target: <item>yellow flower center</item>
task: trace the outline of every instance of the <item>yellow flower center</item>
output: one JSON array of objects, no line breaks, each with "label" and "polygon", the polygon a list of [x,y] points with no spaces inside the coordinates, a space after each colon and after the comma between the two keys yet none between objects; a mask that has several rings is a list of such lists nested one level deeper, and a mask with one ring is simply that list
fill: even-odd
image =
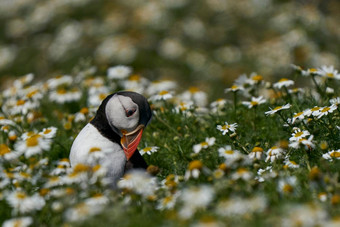
[{"label": "yellow flower center", "polygon": [[303,135],[303,132],[298,132],[293,136],[295,137],[299,137]]},{"label": "yellow flower center", "polygon": [[26,146],[29,147],[34,147],[38,145],[39,143],[38,139],[42,136],[39,135],[37,134],[32,136],[28,138],[27,138],[26,142]]},{"label": "yellow flower center", "polygon": [[277,106],[279,107],[275,107],[273,110],[275,111],[278,110],[282,108],[282,106]]},{"label": "yellow flower center", "polygon": [[324,112],[322,113],[327,112],[330,110],[330,107],[326,107],[322,109],[321,112]]},{"label": "yellow flower center", "polygon": [[16,196],[18,199],[22,199],[26,198],[26,194],[22,192],[18,192],[16,195]]},{"label": "yellow flower center", "polygon": [[231,89],[234,90],[238,89],[239,87],[236,85],[232,85]]},{"label": "yellow flower center", "polygon": [[2,156],[6,154],[11,152],[8,146],[4,144],[0,144],[0,156]]},{"label": "yellow flower center", "polygon": [[132,81],[138,81],[142,78],[140,77],[142,76],[135,74],[131,76],[130,76],[129,80]]},{"label": "yellow flower center", "polygon": [[244,174],[248,172],[248,170],[244,168],[239,168],[238,170],[237,168],[237,173],[240,175]]},{"label": "yellow flower center", "polygon": [[304,112],[300,112],[298,113],[293,116],[294,118],[297,117],[301,116]]},{"label": "yellow flower center", "polygon": [[310,72],[317,72],[318,70],[314,68],[309,69]]},{"label": "yellow flower center", "polygon": [[327,77],[333,78],[334,76],[334,74],[332,73],[326,73]]},{"label": "yellow flower center", "polygon": [[196,87],[190,87],[189,90],[190,93],[195,93],[199,91],[200,90]]},{"label": "yellow flower center", "polygon": [[26,101],[24,100],[18,100],[16,104],[18,106],[24,105]]},{"label": "yellow flower center", "polygon": [[234,154],[234,151],[232,150],[225,150],[224,153],[226,154],[230,154],[228,155]]},{"label": "yellow flower center", "polygon": [[282,189],[284,191],[282,192],[289,193],[293,192],[294,188],[289,184],[285,184]]},{"label": "yellow flower center", "polygon": [[89,170],[89,166],[79,163],[80,164],[77,164],[74,168],[74,173],[84,172],[88,170]]},{"label": "yellow flower center", "polygon": [[101,165],[97,164],[99,165],[95,165],[92,169],[93,172],[97,172],[101,167]]},{"label": "yellow flower center", "polygon": [[331,153],[330,156],[334,158],[340,158],[340,152],[335,151]]},{"label": "yellow flower center", "polygon": [[201,169],[203,165],[201,161],[197,160],[193,160],[195,161],[191,161],[189,164],[189,168],[188,166],[189,170],[197,169]]},{"label": "yellow flower center", "polygon": [[62,95],[67,93],[68,92],[64,89],[62,88],[57,90],[57,94],[58,94]]},{"label": "yellow flower center", "polygon": [[223,125],[222,128],[224,130],[226,130],[230,128],[230,126],[228,125]]},{"label": "yellow flower center", "polygon": [[34,90],[32,91],[26,95],[28,98],[32,98],[34,95],[38,93],[38,90]]},{"label": "yellow flower center", "polygon": [[164,198],[162,202],[164,204],[162,205],[167,205],[169,203],[173,200],[172,196],[168,196]]},{"label": "yellow flower center", "polygon": [[289,161],[292,165],[296,165],[298,164],[294,161]]},{"label": "yellow flower center", "polygon": [[256,75],[252,77],[252,80],[256,81],[260,81],[264,79],[263,78],[261,75]]},{"label": "yellow flower center", "polygon": [[252,106],[254,106],[258,105],[258,102],[256,101],[252,101],[250,102]]},{"label": "yellow flower center", "polygon": [[83,107],[80,111],[80,113],[84,114],[88,114],[89,113],[89,109],[85,107]]},{"label": "yellow flower center", "polygon": [[208,146],[210,145],[206,142],[201,142],[200,145],[203,147]]},{"label": "yellow flower center", "polygon": [[147,147],[143,149],[144,152],[148,152],[152,150],[152,147]]},{"label": "yellow flower center", "polygon": [[105,99],[107,95],[105,94],[99,94],[99,98],[100,100],[104,100]]},{"label": "yellow flower center", "polygon": [[263,152],[263,149],[260,147],[254,147],[252,150],[252,152]]},{"label": "yellow flower center", "polygon": [[45,129],[43,133],[44,134],[48,134],[53,130],[49,129]]},{"label": "yellow flower center", "polygon": [[284,82],[289,80],[287,78],[283,78],[278,81],[279,82]]},{"label": "yellow flower center", "polygon": [[159,91],[159,95],[163,95],[161,96],[165,95],[170,93],[169,92],[164,90],[160,92]]},{"label": "yellow flower center", "polygon": [[315,111],[317,111],[321,108],[319,107],[315,107],[310,110],[314,112]]}]

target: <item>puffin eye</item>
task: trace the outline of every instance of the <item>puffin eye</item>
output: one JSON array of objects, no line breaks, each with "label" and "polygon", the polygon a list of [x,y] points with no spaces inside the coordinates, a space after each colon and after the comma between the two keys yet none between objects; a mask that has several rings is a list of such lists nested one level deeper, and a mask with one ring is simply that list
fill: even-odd
[{"label": "puffin eye", "polygon": [[128,109],[130,110],[126,110],[126,116],[129,117],[133,115],[136,111],[136,109]]}]

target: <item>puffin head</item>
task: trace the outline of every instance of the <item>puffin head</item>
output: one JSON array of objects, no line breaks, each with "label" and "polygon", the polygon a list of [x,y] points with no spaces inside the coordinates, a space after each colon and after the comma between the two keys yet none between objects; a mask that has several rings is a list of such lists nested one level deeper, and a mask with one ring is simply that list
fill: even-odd
[{"label": "puffin head", "polygon": [[113,94],[107,97],[103,102],[100,108],[102,113],[104,112],[107,122],[110,127],[114,132],[120,136],[120,142],[126,156],[127,160],[129,160],[136,150],[141,138],[144,129],[147,125],[151,119],[152,115],[151,109],[148,103],[146,98],[139,94],[134,92],[128,91],[122,91]]}]

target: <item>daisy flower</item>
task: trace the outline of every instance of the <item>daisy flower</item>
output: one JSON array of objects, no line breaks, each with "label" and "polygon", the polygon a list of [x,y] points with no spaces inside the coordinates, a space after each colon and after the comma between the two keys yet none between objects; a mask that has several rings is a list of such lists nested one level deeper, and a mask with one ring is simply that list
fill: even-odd
[{"label": "daisy flower", "polygon": [[249,110],[250,109],[253,107],[255,107],[266,102],[266,100],[262,97],[264,96],[259,96],[261,97],[252,97],[250,102],[248,101],[243,101],[242,104],[246,106],[248,106]]},{"label": "daisy flower", "polygon": [[141,155],[147,154],[150,155],[153,153],[157,152],[159,148],[160,147],[154,146],[150,146],[152,147],[146,147],[142,149],[139,151]]},{"label": "daisy flower", "polygon": [[60,86],[63,85],[68,85],[72,84],[73,80],[73,78],[71,76],[67,75],[61,75],[59,76],[58,76],[54,78],[47,80],[47,85],[49,89],[55,89]]},{"label": "daisy flower", "polygon": [[19,218],[15,218],[7,220],[3,223],[2,227],[26,227],[30,226],[33,222],[33,218],[31,217],[17,217]]},{"label": "daisy flower", "polygon": [[137,170],[133,170],[135,171],[131,171],[124,175],[124,176],[117,184],[118,188],[123,189],[128,189],[139,195],[140,195],[146,198],[150,196],[154,195],[155,192],[157,188],[157,185],[156,178],[152,177],[145,172],[143,171]]},{"label": "daisy flower", "polygon": [[268,161],[273,162],[278,159],[281,159],[282,158],[285,151],[283,151],[285,150],[279,147],[275,146],[273,147],[271,147],[267,152],[267,156],[265,161],[268,162]]},{"label": "daisy flower", "polygon": [[293,125],[294,124],[296,120],[303,120],[305,116],[303,110],[302,112],[296,113],[295,112],[291,121]]},{"label": "daisy flower", "polygon": [[149,100],[153,101],[166,100],[173,98],[173,95],[169,92],[165,90],[160,91],[158,94],[156,94],[154,95],[149,98]]},{"label": "daisy flower", "polygon": [[44,137],[44,138],[51,139],[55,137],[57,132],[57,128],[52,126],[53,127],[45,128],[38,134],[40,135]]},{"label": "daisy flower", "polygon": [[278,191],[283,194],[289,194],[293,193],[297,185],[297,178],[295,176],[291,176],[289,177],[283,178],[279,180],[278,185]]},{"label": "daisy flower", "polygon": [[21,154],[20,152],[13,151],[5,144],[0,144],[0,157],[8,161],[13,160],[18,158]]},{"label": "daisy flower", "polygon": [[340,73],[339,75],[338,70],[335,69],[334,66],[329,66],[323,65],[325,66],[320,66],[322,67],[318,69],[317,74],[323,77],[328,78],[335,79],[339,80],[340,78]]},{"label": "daisy flower", "polygon": [[89,218],[90,217],[100,213],[104,208],[103,206],[93,206],[88,204],[84,202],[82,202],[66,210],[64,214],[65,214],[66,221],[67,220],[71,222],[78,222],[83,221]]},{"label": "daisy flower", "polygon": [[167,196],[159,200],[157,201],[159,201],[156,207],[156,209],[161,210],[170,210],[174,208],[176,204],[177,200],[178,196],[179,198],[179,193],[175,193]]},{"label": "daisy flower", "polygon": [[149,80],[137,74],[134,74],[130,76],[129,75],[128,79],[122,80],[118,83],[123,87],[124,90],[134,91],[138,93],[144,93],[145,88],[149,85]]},{"label": "daisy flower", "polygon": [[260,147],[254,147],[250,153],[248,155],[249,158],[253,160],[257,160],[255,159],[260,160],[262,158],[263,154],[263,149]]},{"label": "daisy flower", "polygon": [[22,213],[26,213],[37,210],[41,210],[45,205],[45,200],[39,195],[37,193],[31,196],[27,195],[25,192],[21,191],[17,191],[11,192],[6,198],[6,199],[9,204],[14,210],[16,212]]},{"label": "daisy flower", "polygon": [[102,102],[109,94],[108,92],[104,92],[102,93],[98,93],[91,95],[89,95],[87,102],[88,106],[92,107],[96,107],[100,106],[100,105]]},{"label": "daisy flower", "polygon": [[339,106],[340,104],[340,97],[335,97],[337,98],[330,99],[329,102],[333,105]]},{"label": "daisy flower", "polygon": [[58,89],[50,92],[49,99],[59,104],[67,103],[77,101],[82,97],[82,93],[81,92],[78,88],[74,88],[68,91],[67,90],[63,88],[60,88]]},{"label": "daisy flower", "polygon": [[229,88],[227,88],[223,91],[227,92],[231,92],[229,91],[234,92],[235,92],[244,90],[245,89],[241,86],[235,84],[233,85]]},{"label": "daisy flower", "polygon": [[332,160],[335,159],[340,160],[340,149],[336,150],[329,151],[328,153],[322,155],[323,158],[330,161],[334,161]]},{"label": "daisy flower", "polygon": [[242,168],[238,168],[235,173],[232,174],[231,178],[234,180],[242,179],[242,180],[246,181],[250,180],[253,176],[253,175],[250,171],[245,168],[241,167]]},{"label": "daisy flower", "polygon": [[119,66],[116,66],[108,68],[107,73],[108,78],[111,79],[126,79],[132,72],[132,68],[127,66],[121,65],[117,65]]},{"label": "daisy flower", "polygon": [[27,85],[31,82],[32,82],[34,78],[34,74],[32,73],[28,73],[30,74],[27,74],[21,77],[13,82],[13,85],[18,88],[22,88],[26,85]]},{"label": "daisy flower", "polygon": [[299,145],[304,145],[305,149],[310,149],[315,147],[314,143],[312,142],[313,138],[313,135],[311,135],[308,139],[302,138],[298,140],[294,141],[288,145],[290,146],[288,147],[291,147],[295,149],[297,149],[301,146]]},{"label": "daisy flower", "polygon": [[169,80],[160,80],[156,81],[152,81],[149,85],[146,90],[146,94],[150,96],[155,95],[163,91],[169,91],[173,90],[177,88],[177,86],[176,82]]},{"label": "daisy flower", "polygon": [[219,156],[224,158],[227,159],[238,159],[242,154],[237,150],[233,150],[230,145],[227,145],[218,149]]},{"label": "daisy flower", "polygon": [[215,144],[216,138],[214,137],[209,138],[207,137],[204,142],[202,142],[193,146],[193,149],[194,153],[198,153],[203,149],[205,149]]},{"label": "daisy flower", "polygon": [[281,110],[288,109],[291,107],[291,104],[288,103],[288,104],[282,106],[278,106],[273,109],[269,108],[272,110],[265,112],[265,115],[272,115]]},{"label": "daisy flower", "polygon": [[175,112],[178,113],[182,112],[185,113],[192,109],[193,109],[194,106],[192,101],[186,102],[183,101],[179,103],[175,108]]},{"label": "daisy flower", "polygon": [[286,159],[284,163],[286,167],[287,166],[289,168],[293,168],[293,169],[301,167],[298,165],[300,164],[298,164],[294,161],[287,159]]},{"label": "daisy flower", "polygon": [[217,112],[219,109],[224,108],[227,103],[227,100],[222,98],[219,99],[215,100],[217,101],[213,101],[210,105],[211,109],[212,107],[213,112]]},{"label": "daisy flower", "polygon": [[192,217],[192,216],[196,211],[196,210],[204,208],[208,206],[213,199],[215,195],[215,191],[214,190],[211,186],[206,185],[202,185],[200,186],[190,187],[183,190],[179,198],[183,204],[182,208],[179,211],[179,216],[184,219],[188,219]]},{"label": "daisy flower", "polygon": [[24,153],[26,158],[28,158],[32,156],[37,154],[41,154],[43,150],[49,150],[51,146],[51,140],[48,139],[39,134],[32,133],[32,134],[23,135],[23,139],[19,141],[15,144],[15,150],[20,153]]},{"label": "daisy flower", "polygon": [[203,167],[203,165],[201,161],[197,160],[194,160],[190,162],[188,166],[188,169],[186,170],[184,178],[187,180],[191,178],[192,177],[196,179],[198,178]]},{"label": "daisy flower", "polygon": [[337,105],[333,104],[333,105],[320,108],[319,112],[317,112],[319,113],[314,115],[318,118],[316,119],[319,119],[324,116],[327,115],[329,114],[327,113],[332,113],[333,111],[337,109]]},{"label": "daisy flower", "polygon": [[297,141],[311,134],[306,130],[301,131],[301,129],[297,128],[295,128],[294,131],[294,133],[292,133],[292,137],[289,138],[289,141]]},{"label": "daisy flower", "polygon": [[281,79],[277,82],[273,84],[273,87],[279,89],[283,88],[281,87],[286,87],[294,85],[294,81],[292,80],[290,80],[286,78],[283,78]]},{"label": "daisy flower", "polygon": [[237,123],[229,124],[227,123],[229,122],[224,122],[226,123],[222,126],[223,125],[217,125],[217,129],[222,132],[223,136],[224,135],[230,131],[231,132],[235,132],[237,127],[238,127],[238,124]]},{"label": "daisy flower", "polygon": [[196,87],[190,87],[188,90],[179,95],[180,99],[184,101],[191,101],[196,105],[200,107],[202,107],[206,106],[208,102],[207,95],[206,93],[200,90]]}]

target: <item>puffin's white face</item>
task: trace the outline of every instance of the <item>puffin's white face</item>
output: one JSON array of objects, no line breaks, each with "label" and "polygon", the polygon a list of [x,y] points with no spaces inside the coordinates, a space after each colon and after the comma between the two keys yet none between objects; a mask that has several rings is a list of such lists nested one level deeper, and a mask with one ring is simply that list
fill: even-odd
[{"label": "puffin's white face", "polygon": [[118,133],[121,137],[124,131],[126,133],[135,130],[138,125],[140,113],[139,114],[139,109],[137,104],[133,102],[131,98],[126,96],[116,94],[116,95],[112,96],[108,102],[105,109],[106,116],[111,127],[116,131],[115,129],[118,129]]}]

